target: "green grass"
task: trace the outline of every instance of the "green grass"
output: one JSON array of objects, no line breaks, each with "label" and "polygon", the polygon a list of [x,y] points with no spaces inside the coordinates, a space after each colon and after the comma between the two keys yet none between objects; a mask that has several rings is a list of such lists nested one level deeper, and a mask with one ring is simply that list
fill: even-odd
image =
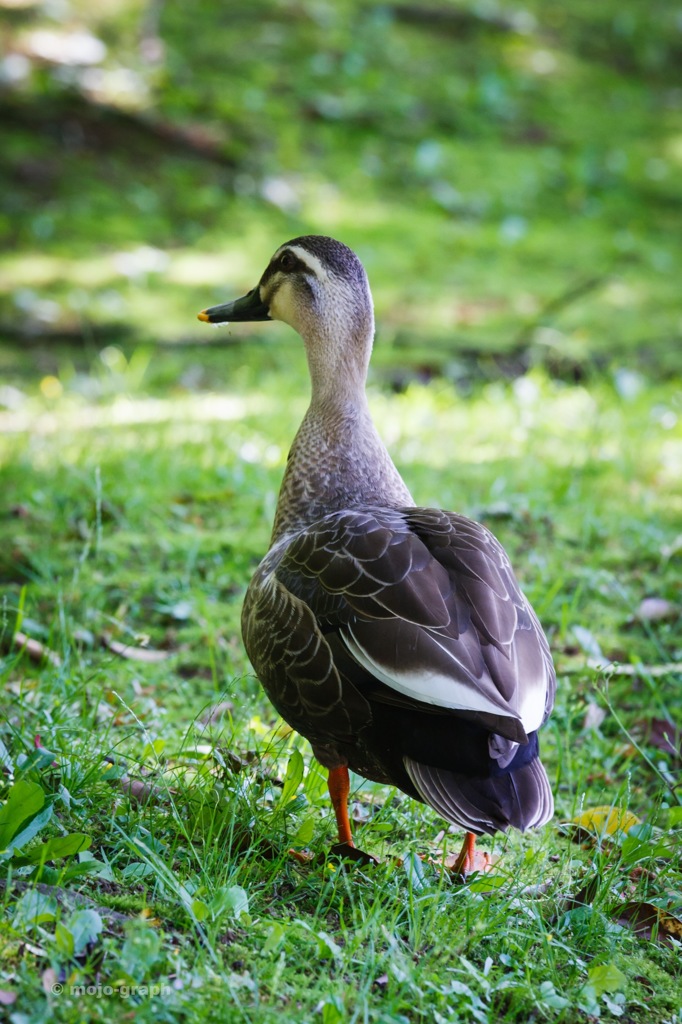
[{"label": "green grass", "polygon": [[[198,342],[206,337],[192,313],[253,285],[277,244],[309,231],[336,235],[358,250],[370,273],[382,327],[381,345],[401,342],[401,363],[447,370],[463,350],[508,352],[520,336],[535,361],[583,366],[588,354],[636,366],[652,377],[676,371],[679,337],[682,127],[677,81],[679,27],[670,4],[614,0],[576,6],[553,0],[525,4],[517,31],[495,32],[478,23],[441,29],[401,19],[401,4],[267,0],[217,10],[214,3],[164,4],[157,25],[139,0],[112,0],[97,10],[78,0],[72,18],[107,43],[99,92],[86,71],[30,63],[25,80],[2,96],[10,127],[0,168],[0,329],[30,338],[51,331],[90,341],[132,327],[136,339]],[[7,15],[7,40],[21,50],[28,30],[69,31],[63,13],[38,8]],[[165,143],[149,126],[193,132],[203,149]],[[139,52],[140,31],[163,47],[157,64]],[[123,70],[136,85],[131,97],[106,87]],[[593,285],[566,304],[552,305],[588,279]],[[517,4],[502,0],[497,12],[518,20]],[[479,11],[475,6],[442,0],[445,11]]]},{"label": "green grass", "polygon": [[[581,1021],[595,1017],[661,1024],[681,1021],[679,951],[657,937],[648,940],[623,921],[624,904],[679,917],[681,906],[679,756],[658,746],[651,725],[665,718],[679,726],[679,617],[637,621],[644,596],[679,600],[681,413],[677,386],[621,377],[595,379],[589,389],[549,379],[539,370],[512,383],[476,383],[465,397],[443,381],[391,394],[376,381],[370,395],[378,423],[418,500],[481,516],[503,540],[550,636],[559,675],[558,705],[542,741],[557,800],[557,820],[537,834],[484,841],[499,857],[493,876],[458,886],[419,854],[438,859],[440,822],[431,811],[396,792],[355,779],[359,843],[382,858],[380,867],[346,869],[323,856],[334,836],[324,779],[303,741],[282,727],[250,673],[237,632],[241,597],[253,567],[264,551],[286,448],[305,406],[304,367],[299,345],[290,332],[285,345],[211,352],[199,370],[194,353],[151,358],[141,349],[109,348],[93,359],[54,357],[51,376],[15,376],[14,409],[2,413],[0,553],[3,720],[0,733],[14,776],[44,795],[45,824],[4,865],[1,989],[17,994],[12,1023],[124,1019],[187,1021]],[[632,812],[642,823],[577,843],[562,824],[588,808],[605,805]],[[60,665],[33,662],[10,644],[17,626],[60,656]],[[124,659],[103,644],[104,637],[168,654],[158,663]],[[287,851],[308,847],[320,859],[300,866]],[[587,664],[597,646],[607,670]],[[125,779],[144,780],[148,789],[131,791]],[[209,722],[208,710],[218,705],[223,717]]]},{"label": "green grass", "polygon": [[[124,1020],[391,1024],[616,1020],[636,1024],[681,1024],[679,946],[672,934],[682,913],[680,752],[665,740],[668,721],[680,728],[682,400],[680,396],[681,144],[678,13],[667,2],[528,0],[484,6],[440,0],[443,10],[473,16],[452,26],[405,21],[405,4],[274,0],[226,4],[73,3],[2,8],[3,44],[22,57],[3,64],[0,253],[0,809],[0,1004],[13,1024]],[[354,810],[361,844],[382,858],[379,868],[346,870],[324,857],[334,832],[323,780],[303,742],[280,726],[248,667],[239,636],[240,597],[267,543],[286,451],[305,407],[303,353],[287,328],[242,326],[216,336],[194,320],[196,311],[252,287],[278,243],[304,231],[336,235],[357,249],[369,270],[379,317],[370,395],[379,426],[418,501],[474,514],[500,535],[549,634],[559,676],[557,706],[542,743],[557,799],[557,820],[538,834],[483,843],[500,855],[493,877],[456,886],[433,865],[441,823],[421,805],[356,778]],[[32,54],[30,32],[81,27],[107,44],[101,67],[59,66]],[[561,823],[604,804],[633,814],[613,836],[575,836]],[[59,657],[35,662],[12,641],[17,629]],[[120,656],[115,643],[166,655],[157,661]],[[492,11],[515,22],[513,31],[496,31],[479,18]],[[660,619],[638,614],[647,596],[668,602]],[[287,851],[308,846],[320,859],[302,867]],[[167,128],[189,132],[196,146],[170,139]],[[660,911],[660,932],[648,938],[646,924]]]}]

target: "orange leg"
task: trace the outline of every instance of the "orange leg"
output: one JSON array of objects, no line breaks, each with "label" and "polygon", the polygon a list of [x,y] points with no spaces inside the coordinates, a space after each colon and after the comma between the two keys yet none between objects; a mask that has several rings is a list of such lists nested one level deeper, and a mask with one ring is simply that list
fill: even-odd
[{"label": "orange leg", "polygon": [[343,766],[336,768],[330,769],[328,776],[328,788],[335,814],[338,829],[339,843],[354,847],[348,811],[348,799],[350,791],[350,781],[347,767]]},{"label": "orange leg", "polygon": [[476,835],[468,831],[465,836],[461,851],[453,867],[453,873],[461,875],[465,877],[474,871],[485,871],[490,869],[491,863],[490,856],[485,852],[475,850]]}]

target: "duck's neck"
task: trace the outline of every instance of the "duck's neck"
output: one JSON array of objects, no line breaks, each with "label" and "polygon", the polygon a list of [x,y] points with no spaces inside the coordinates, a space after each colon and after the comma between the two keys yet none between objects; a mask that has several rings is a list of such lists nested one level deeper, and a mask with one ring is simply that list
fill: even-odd
[{"label": "duck's neck", "polygon": [[364,371],[354,375],[346,371],[335,378],[327,374],[318,379],[312,372],[313,388],[311,403],[292,445],[279,496],[272,538],[273,542],[286,533],[309,524],[329,513],[366,505],[397,507],[414,505],[414,501],[391,459],[372,422],[364,388]]}]

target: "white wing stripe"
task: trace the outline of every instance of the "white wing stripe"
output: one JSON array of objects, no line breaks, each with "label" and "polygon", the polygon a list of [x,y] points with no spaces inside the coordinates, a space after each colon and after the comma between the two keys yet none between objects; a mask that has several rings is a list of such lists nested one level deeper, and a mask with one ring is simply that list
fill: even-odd
[{"label": "white wing stripe", "polygon": [[387,672],[383,666],[372,658],[360,644],[350,630],[342,634],[349,651],[359,664],[382,682],[398,692],[421,702],[455,710],[479,711],[503,717],[518,719],[518,715],[502,705],[488,699],[484,693],[473,687],[470,682],[464,682],[451,676],[444,676],[438,673]]}]

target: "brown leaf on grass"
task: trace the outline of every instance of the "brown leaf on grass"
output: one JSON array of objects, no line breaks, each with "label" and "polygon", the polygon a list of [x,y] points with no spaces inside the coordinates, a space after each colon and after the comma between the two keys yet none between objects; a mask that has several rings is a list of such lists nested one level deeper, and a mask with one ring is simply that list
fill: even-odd
[{"label": "brown leaf on grass", "polygon": [[156,663],[166,659],[170,656],[168,651],[157,650],[136,646],[124,643],[115,639],[106,633],[102,635],[102,643],[110,650],[117,655],[125,659],[149,663]]},{"label": "brown leaf on grass", "polygon": [[587,706],[582,725],[583,730],[587,731],[591,729],[598,729],[606,718],[606,710],[602,708],[594,702],[590,701]]},{"label": "brown leaf on grass", "polygon": [[59,989],[55,987],[58,981],[58,977],[56,972],[52,967],[48,967],[42,972],[41,979],[42,986],[45,993],[50,994],[58,993]]},{"label": "brown leaf on grass", "polygon": [[372,808],[366,804],[356,800],[351,802],[349,810],[350,810],[350,817],[352,822],[359,825],[367,823],[370,819],[372,815]]},{"label": "brown leaf on grass", "polygon": [[636,620],[647,622],[662,621],[671,620],[677,618],[682,612],[682,608],[678,605],[665,599],[658,597],[648,597],[642,600],[635,615]]},{"label": "brown leaf on grass", "polygon": [[301,851],[290,848],[288,851],[289,855],[298,862],[301,866],[307,866],[314,862],[315,856],[310,850],[306,849]]},{"label": "brown leaf on grass", "polygon": [[[477,848],[474,852],[474,863],[469,872],[477,872],[484,874],[491,872],[499,859],[498,855],[491,854]],[[429,862],[438,867],[443,867],[448,871],[452,873],[456,873],[457,864],[460,859],[460,852],[453,852],[447,854],[444,859],[429,858]]]},{"label": "brown leaf on grass", "polygon": [[56,652],[34,639],[19,631],[14,634],[13,641],[14,646],[25,652],[31,660],[38,663],[47,662],[57,667],[61,665],[61,658]]},{"label": "brown leaf on grass", "polygon": [[630,928],[637,935],[650,941],[655,941],[667,945],[672,945],[672,940],[682,941],[682,919],[648,902],[633,901],[615,908],[612,915],[621,926]]},{"label": "brown leaf on grass", "polygon": [[678,758],[682,757],[682,734],[676,725],[665,719],[654,718],[647,725],[644,737],[646,742],[657,749]]},{"label": "brown leaf on grass", "polygon": [[232,702],[226,701],[222,701],[211,707],[202,715],[200,720],[203,725],[208,726],[214,725],[223,717],[231,714],[234,710],[234,706]]},{"label": "brown leaf on grass", "polygon": [[28,506],[21,504],[17,504],[10,507],[8,515],[13,518],[24,519],[31,519],[31,511]]},{"label": "brown leaf on grass", "polygon": [[168,790],[147,782],[124,775],[118,781],[118,785],[122,792],[126,793],[132,802],[137,804],[144,805],[153,800],[157,802],[167,798],[168,794]]},{"label": "brown leaf on grass", "polygon": [[245,757],[229,749],[220,747],[215,747],[216,751],[218,751],[231,771],[237,774],[247,770],[252,771],[255,777],[280,788],[284,785],[282,779],[261,767],[257,760],[256,754],[252,751],[247,751]]}]

